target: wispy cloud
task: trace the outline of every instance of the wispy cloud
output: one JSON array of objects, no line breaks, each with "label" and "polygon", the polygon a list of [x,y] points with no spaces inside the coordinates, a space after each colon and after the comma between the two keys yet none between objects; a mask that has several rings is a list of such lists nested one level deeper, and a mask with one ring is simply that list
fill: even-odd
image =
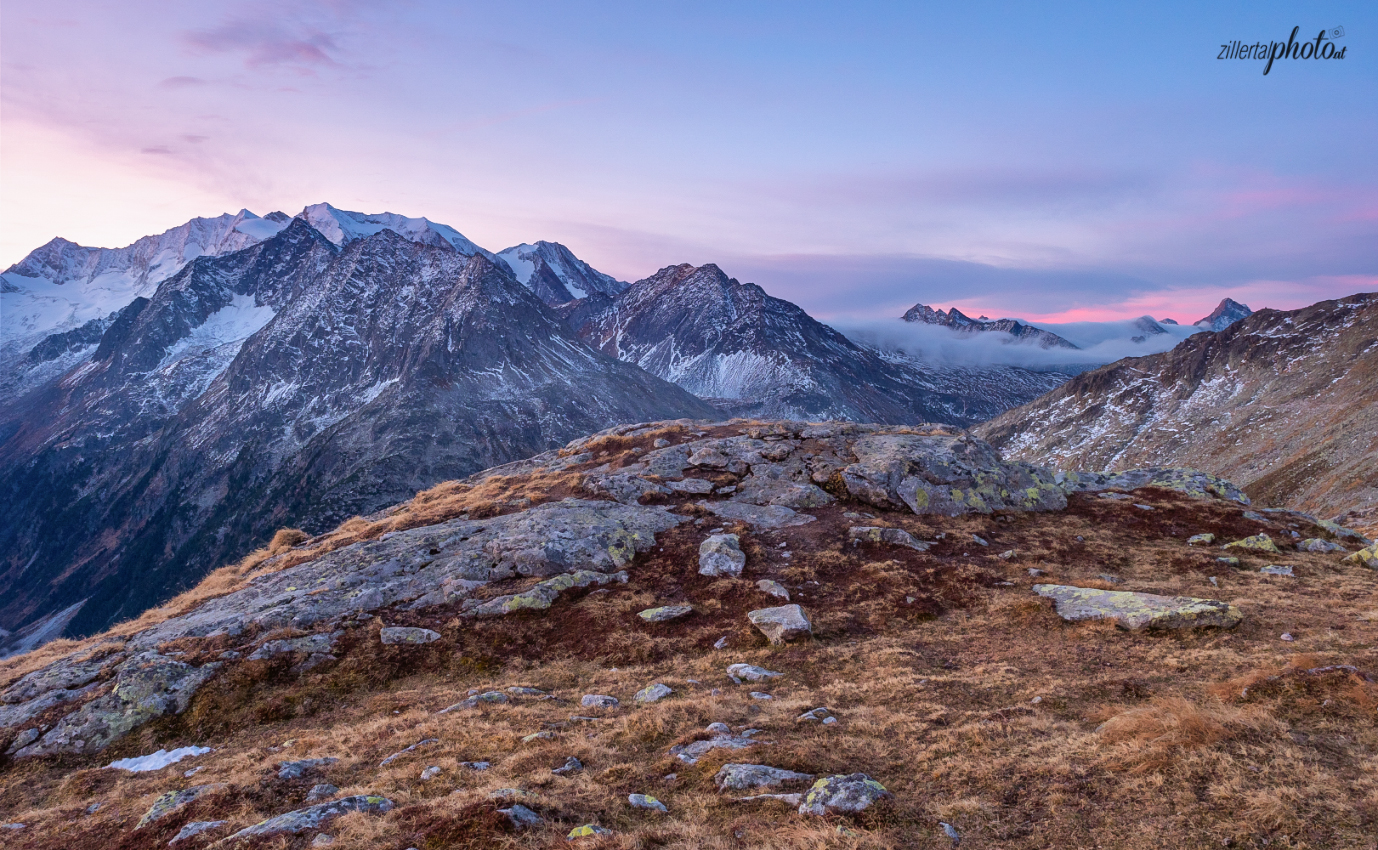
[{"label": "wispy cloud", "polygon": [[203,52],[243,55],[246,66],[254,69],[275,66],[286,67],[304,73],[313,73],[318,68],[339,65],[338,61],[331,55],[339,50],[335,39],[331,34],[313,26],[299,23],[291,24],[269,17],[259,19],[241,19],[229,21],[212,28],[183,33],[183,41],[194,49]]},{"label": "wispy cloud", "polygon": [[179,89],[198,87],[208,85],[207,80],[192,76],[173,76],[162,80],[158,84],[159,88],[174,90]]}]

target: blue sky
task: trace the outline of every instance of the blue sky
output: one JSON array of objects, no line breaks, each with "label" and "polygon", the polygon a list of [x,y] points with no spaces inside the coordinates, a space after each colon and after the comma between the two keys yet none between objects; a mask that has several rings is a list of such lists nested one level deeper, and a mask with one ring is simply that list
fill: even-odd
[{"label": "blue sky", "polygon": [[[602,270],[630,280],[677,262],[714,263],[824,317],[890,316],[917,301],[982,313],[1068,320],[1151,314],[1194,321],[1225,294],[1261,306],[1290,307],[1378,286],[1378,71],[1378,7],[1371,3],[1076,4],[700,4],[240,2],[199,4],[6,0],[0,44],[0,263],[9,264],[53,236],[117,246],[193,217],[238,209],[295,211],[318,200],[365,212],[392,211],[444,221],[491,250],[538,238],[561,241]],[[1278,60],[1266,77],[1260,61],[1217,61],[1220,43],[1286,39],[1295,25],[1312,41],[1321,29],[1344,26],[1344,61]]]}]

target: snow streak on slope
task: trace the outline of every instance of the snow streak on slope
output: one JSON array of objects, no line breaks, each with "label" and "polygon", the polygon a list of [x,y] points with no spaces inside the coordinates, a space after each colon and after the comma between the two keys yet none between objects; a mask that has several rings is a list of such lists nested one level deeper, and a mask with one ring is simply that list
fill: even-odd
[{"label": "snow streak on slope", "polygon": [[596,270],[573,254],[569,249],[558,243],[541,241],[534,244],[521,244],[501,251],[497,255],[506,263],[518,280],[548,304],[553,306],[596,294],[611,297],[623,292],[628,285]]}]

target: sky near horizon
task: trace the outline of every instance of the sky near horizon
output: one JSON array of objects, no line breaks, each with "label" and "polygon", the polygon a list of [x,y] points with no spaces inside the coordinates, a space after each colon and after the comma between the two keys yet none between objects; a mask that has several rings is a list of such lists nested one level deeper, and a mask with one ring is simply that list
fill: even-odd
[{"label": "sky near horizon", "polygon": [[[1378,287],[1378,9],[1372,2],[1061,4],[848,3],[658,4],[310,0],[179,3],[6,0],[0,14],[0,268],[56,236],[112,248],[198,217],[240,210],[294,212],[319,200],[359,212],[396,212],[447,223],[490,250],[539,239],[561,242],[602,271],[633,281],[671,263],[712,263],[826,319],[895,316],[916,302],[1047,321],[1101,320],[1146,314],[1194,322],[1226,295],[1257,307],[1290,308]],[[1217,60],[1221,44],[1309,38],[1340,25],[1344,60],[1277,60],[1265,77],[1261,60]]]}]

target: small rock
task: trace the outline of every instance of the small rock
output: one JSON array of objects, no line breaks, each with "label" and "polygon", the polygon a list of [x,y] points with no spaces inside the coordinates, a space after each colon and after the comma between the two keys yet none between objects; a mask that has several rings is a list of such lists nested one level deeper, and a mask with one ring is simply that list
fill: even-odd
[{"label": "small rock", "polygon": [[1049,574],[1045,571],[1037,568],[1029,568],[1027,571],[1028,575],[1032,577],[1043,577]]},{"label": "small rock", "polygon": [[863,811],[878,801],[893,796],[883,785],[862,772],[848,775],[836,775],[818,779],[805,795],[798,809],[799,813],[820,816],[839,813],[851,813]]},{"label": "small rock", "polygon": [[1242,512],[1242,515],[1245,519],[1257,522],[1267,522],[1266,518],[1260,514],[1254,511],[1249,510]]},{"label": "small rock", "polygon": [[744,663],[737,663],[727,667],[727,674],[735,683],[739,684],[743,681],[757,682],[769,678],[780,677],[782,673],[767,670],[758,666]]},{"label": "small rock", "polygon": [[149,809],[137,823],[136,829],[140,829],[161,819],[171,814],[178,809],[212,792],[225,789],[226,785],[222,783],[198,786],[178,791],[170,791],[157,798]]},{"label": "small rock", "polygon": [[460,766],[470,770],[481,772],[490,769],[492,763],[488,761],[465,761],[459,763]]},{"label": "small rock", "polygon": [[1331,541],[1320,538],[1307,538],[1296,543],[1296,548],[1300,551],[1319,553],[1347,552],[1348,550],[1344,547]]},{"label": "small rock", "polygon": [[741,550],[738,534],[719,534],[710,536],[701,543],[699,553],[699,574],[712,577],[740,577],[746,563],[746,556]]},{"label": "small rock", "polygon": [[383,627],[380,632],[380,638],[383,645],[398,645],[402,644],[415,645],[421,645],[431,643],[440,639],[442,635],[430,629],[413,627]]},{"label": "small rock", "polygon": [[637,614],[644,621],[650,623],[657,623],[671,621],[694,613],[691,605],[672,605],[645,609]]},{"label": "small rock", "polygon": [[757,610],[749,612],[748,616],[750,620],[774,645],[784,644],[792,640],[811,637],[811,623],[801,606],[795,604],[784,606]]},{"label": "small rock", "polygon": [[306,773],[315,771],[321,768],[338,763],[340,759],[333,757],[308,759],[284,762],[279,765],[278,778],[284,780],[296,780],[302,778]]},{"label": "small rock", "polygon": [[984,546],[989,546],[989,542],[983,538],[978,535],[973,533],[971,536],[973,542],[979,545]]},{"label": "small rock", "polygon": [[1371,569],[1378,569],[1378,545],[1372,545],[1359,550],[1343,559],[1345,562],[1359,564],[1367,567]]},{"label": "small rock", "polygon": [[428,781],[441,774],[441,768],[437,766],[430,766],[423,770],[420,777],[422,781]]},{"label": "small rock", "polygon": [[1217,578],[1214,576],[1209,576],[1208,579],[1212,585],[1214,587],[1218,588],[1219,586]]},{"label": "small rock", "polygon": [[827,707],[818,707],[802,714],[796,718],[796,722],[825,722],[828,718],[832,717],[832,713]]},{"label": "small rock", "polygon": [[542,822],[542,818],[534,811],[520,804],[515,804],[509,808],[497,810],[502,814],[506,816],[514,828],[518,830],[539,826]]},{"label": "small rock", "polygon": [[279,815],[239,831],[225,840],[227,846],[244,839],[302,833],[318,829],[326,823],[351,812],[362,812],[366,814],[383,814],[395,808],[393,802],[383,797],[374,795],[356,795]]},{"label": "small rock", "polygon": [[95,813],[101,809],[103,803],[96,802],[89,805],[86,809],[86,814],[90,815]]},{"label": "small rock", "polygon": [[658,438],[653,441],[653,448],[665,448],[670,445],[670,441],[664,438]]},{"label": "small rock", "polygon": [[1138,509],[1148,511],[1152,511],[1156,509],[1152,506],[1137,503],[1132,506]]},{"label": "small rock", "polygon": [[173,844],[225,825],[228,821],[222,820],[217,821],[196,821],[185,824],[177,834],[169,841],[169,845]]},{"label": "small rock", "polygon": [[1261,574],[1290,577],[1294,577],[1293,567],[1289,565],[1269,565],[1260,569]]},{"label": "small rock", "polygon": [[652,703],[671,695],[673,691],[670,687],[662,683],[655,683],[644,688],[636,693],[633,700],[638,703]]},{"label": "small rock", "polygon": [[1270,537],[1265,533],[1256,534],[1225,545],[1223,548],[1230,549],[1234,548],[1276,554],[1280,554],[1280,551]]},{"label": "small rock", "polygon": [[726,647],[729,642],[728,636],[724,635],[717,640],[713,645],[714,649],[720,650]]},{"label": "small rock", "polygon": [[339,793],[339,788],[332,784],[326,783],[322,783],[313,786],[308,793],[306,797],[306,802],[311,803],[327,800],[332,798]]},{"label": "small rock", "polygon": [[705,730],[710,733],[717,734],[731,734],[731,729],[727,724],[720,722],[715,722],[708,725]]},{"label": "small rock", "polygon": [[1115,584],[1122,583],[1122,579],[1116,576],[1109,574],[1098,574],[1098,578],[1108,583]]},{"label": "small rock", "polygon": [[918,540],[911,534],[903,529],[868,526],[849,527],[849,539],[855,544],[864,542],[871,543],[884,543],[892,545],[904,546],[922,552],[928,550],[932,544]]},{"label": "small rock", "polygon": [[1214,543],[1216,536],[1212,533],[1201,533],[1190,536],[1186,541],[1188,545],[1208,545]]},{"label": "small rock", "polygon": [[1294,636],[1289,633],[1283,633],[1279,638],[1284,641],[1291,642],[1295,640]]},{"label": "small rock", "polygon": [[790,595],[787,589],[776,581],[769,579],[762,579],[757,582],[757,588],[768,594],[789,602]]},{"label": "small rock", "polygon": [[552,774],[560,776],[568,776],[583,771],[584,767],[583,763],[576,757],[570,756],[561,767],[552,769]]},{"label": "small rock", "polygon": [[483,706],[507,704],[510,700],[506,694],[498,691],[491,691],[473,695],[460,702],[443,709],[437,713],[444,714],[458,710],[478,708]]},{"label": "small rock", "polygon": [[531,743],[539,741],[556,739],[556,734],[552,731],[546,730],[525,736],[520,740],[524,743]]},{"label": "small rock", "polygon": [[511,686],[505,689],[510,694],[522,696],[547,696],[546,692],[536,688],[523,686]]},{"label": "small rock", "polygon": [[594,694],[586,694],[581,699],[581,706],[586,708],[607,709],[612,709],[620,706],[620,701],[616,698],[608,695]]},{"label": "small rock", "polygon": [[939,825],[946,837],[952,840],[954,848],[961,842],[961,833],[957,830],[952,825],[945,822],[939,822]]},{"label": "small rock", "polygon": [[1240,566],[1240,562],[1239,558],[1231,556],[1217,557],[1216,561],[1230,567],[1236,567]]},{"label": "small rock", "polygon": [[643,794],[635,793],[628,796],[628,803],[634,808],[650,810],[666,813],[668,810],[664,803],[660,801],[655,797]]},{"label": "small rock", "polygon": [[613,834],[611,830],[602,827],[597,825],[589,824],[573,828],[567,836],[567,840],[573,841],[585,838],[609,835]]},{"label": "small rock", "polygon": [[420,748],[429,746],[440,742],[435,738],[428,738],[420,741],[400,751],[389,756],[382,761],[379,766],[383,767],[406,754],[414,751]]},{"label": "small rock", "polygon": [[772,700],[773,696],[768,693],[754,691],[749,694],[752,699],[761,700]]},{"label": "small rock", "polygon": [[312,840],[311,845],[313,847],[324,847],[332,845],[335,842],[333,836],[325,833],[320,833]]},{"label": "small rock", "polygon": [[1017,550],[1013,549],[1009,549],[996,556],[1003,560],[1009,561],[1017,559]]}]

